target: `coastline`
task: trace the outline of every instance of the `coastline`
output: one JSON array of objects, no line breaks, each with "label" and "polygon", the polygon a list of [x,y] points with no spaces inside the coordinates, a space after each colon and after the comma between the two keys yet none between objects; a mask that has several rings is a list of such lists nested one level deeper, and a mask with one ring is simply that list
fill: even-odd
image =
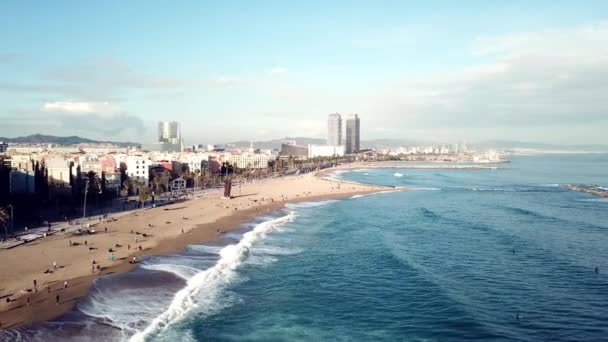
[{"label": "coastline", "polygon": [[[331,171],[341,170],[368,169],[375,169],[379,168],[388,169],[450,169],[473,170],[491,170],[502,169],[503,167],[496,166],[495,164],[504,164],[508,162],[484,163],[466,163],[466,164],[448,161],[447,162],[439,161],[427,161],[423,162],[413,161],[372,161],[370,162],[357,162],[341,165],[335,168],[332,168]],[[399,163],[401,165],[391,165],[391,164]],[[324,173],[327,171],[324,170],[319,173]]]},{"label": "coastline", "polygon": [[[30,245],[0,252],[0,258],[6,259],[12,253],[21,254],[12,258],[17,264],[7,262],[0,266],[0,279],[9,279],[11,266],[29,266],[30,270],[13,277],[11,283],[2,282],[0,289],[0,328],[4,329],[20,327],[59,317],[74,308],[79,299],[85,297],[96,278],[104,276],[128,272],[136,268],[137,264],[128,263],[134,255],[139,261],[149,255],[156,255],[182,251],[189,245],[218,240],[218,233],[234,230],[258,216],[283,208],[288,203],[293,203],[346,198],[356,195],[374,193],[396,189],[387,187],[348,183],[335,179],[328,179],[321,176],[340,168],[334,168],[320,172],[265,180],[259,183],[244,184],[238,193],[246,193],[229,200],[221,198],[219,191],[211,191],[209,196],[191,199],[165,207],[148,209],[143,213],[136,211],[107,224],[108,233],[90,237],[90,244],[102,249],[102,245],[111,246],[117,241],[116,259],[109,262],[102,257],[103,252],[93,251],[103,268],[99,273],[92,274],[89,267],[90,253],[80,251],[74,255],[67,255],[68,260],[76,258],[87,258],[84,269],[81,261],[79,267],[58,260],[59,268],[56,275],[46,276],[39,275],[52,261],[47,258],[35,260],[32,256],[45,254],[47,248],[55,251],[54,256],[73,251],[78,247],[66,247],[68,240],[75,239],[81,243],[83,239],[67,235],[54,236]],[[124,251],[124,245],[135,238],[130,227],[136,226],[152,234],[138,242],[142,249],[130,248]],[[170,234],[161,234],[155,226],[160,225],[158,218],[180,220],[172,211],[186,211],[190,209],[182,219],[189,222],[164,222],[170,225]],[[203,211],[210,210],[216,215],[201,215],[197,218],[190,218],[191,214]],[[38,277],[38,291],[33,291],[32,279]],[[200,203],[204,206],[199,210],[193,207]],[[39,272],[31,272],[32,263]],[[140,227],[148,222],[149,228]],[[68,287],[64,288],[63,281],[67,281]],[[6,304],[7,296],[13,301]],[[31,262],[22,258],[28,255]],[[59,304],[55,303],[59,295]]]}]

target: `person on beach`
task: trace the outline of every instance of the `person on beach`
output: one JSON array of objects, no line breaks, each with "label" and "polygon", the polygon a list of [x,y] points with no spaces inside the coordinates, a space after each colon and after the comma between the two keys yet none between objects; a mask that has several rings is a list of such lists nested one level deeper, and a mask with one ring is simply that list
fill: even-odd
[{"label": "person on beach", "polygon": [[57,265],[56,261],[53,261],[53,269],[57,270],[55,269],[57,269]]},{"label": "person on beach", "polygon": [[67,289],[68,287],[68,282],[66,281],[64,281],[64,289]]},{"label": "person on beach", "polygon": [[56,305],[59,305],[60,300],[60,296],[58,295],[56,295]]},{"label": "person on beach", "polygon": [[34,291],[37,291],[37,281],[35,278],[33,281],[34,289]]},{"label": "person on beach", "polygon": [[48,294],[52,293],[51,292],[51,287],[49,286],[48,285],[47,290]]}]

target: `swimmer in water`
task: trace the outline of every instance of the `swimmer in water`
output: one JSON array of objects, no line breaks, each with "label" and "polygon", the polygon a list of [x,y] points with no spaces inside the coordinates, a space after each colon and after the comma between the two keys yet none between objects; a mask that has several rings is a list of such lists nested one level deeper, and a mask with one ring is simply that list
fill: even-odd
[{"label": "swimmer in water", "polygon": [[594,272],[596,273],[594,274],[599,274],[599,267],[595,267]]}]

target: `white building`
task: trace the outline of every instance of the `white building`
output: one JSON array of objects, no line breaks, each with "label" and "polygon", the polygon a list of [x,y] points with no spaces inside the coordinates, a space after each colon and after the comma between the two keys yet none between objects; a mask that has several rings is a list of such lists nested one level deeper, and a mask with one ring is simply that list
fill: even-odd
[{"label": "white building", "polygon": [[127,169],[126,172],[128,177],[137,181],[142,182],[146,185],[148,185],[149,175],[149,169],[151,165],[151,162],[148,158],[141,155],[132,155],[126,157],[126,165]]},{"label": "white building", "polygon": [[193,172],[201,171],[208,168],[208,164],[210,153],[191,153],[193,154],[188,154],[181,157],[179,161],[188,165],[188,171]]},{"label": "white building", "polygon": [[328,145],[330,146],[322,145],[308,145],[308,158],[325,157],[344,156],[345,152],[345,146],[340,146]]},{"label": "white building", "polygon": [[268,168],[268,163],[271,158],[268,154],[253,154],[247,153],[245,154],[232,155],[228,157],[228,161],[231,165],[244,169],[250,168],[259,169]]},{"label": "white building", "polygon": [[340,113],[335,113],[328,116],[328,128],[327,145],[332,146],[342,146],[342,119]]},{"label": "white building", "polygon": [[61,157],[54,157],[45,160],[47,170],[49,185],[53,185],[59,187],[65,187],[69,186],[70,182],[70,174],[69,161]]}]

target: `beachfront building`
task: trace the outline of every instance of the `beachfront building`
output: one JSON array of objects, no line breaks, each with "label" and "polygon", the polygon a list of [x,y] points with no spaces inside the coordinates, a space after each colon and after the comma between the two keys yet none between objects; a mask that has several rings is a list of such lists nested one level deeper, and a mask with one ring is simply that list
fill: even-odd
[{"label": "beachfront building", "polygon": [[271,157],[266,154],[246,153],[241,154],[233,155],[228,157],[228,163],[233,166],[237,168],[244,169],[263,169],[268,167],[268,163]]},{"label": "beachfront building", "polygon": [[125,162],[127,168],[126,173],[129,178],[143,183],[148,186],[149,174],[149,170],[151,163],[147,156],[139,155],[131,155],[126,157],[126,164]]},{"label": "beachfront building", "polygon": [[62,157],[53,157],[45,160],[46,170],[47,168],[48,181],[49,185],[60,188],[68,187],[70,184],[70,162]]},{"label": "beachfront building", "polygon": [[8,144],[2,141],[0,141],[0,153],[6,153],[8,150]]},{"label": "beachfront building", "polygon": [[350,154],[357,153],[360,149],[360,122],[359,118],[357,114],[351,114],[346,121],[346,128],[345,151],[346,154]]},{"label": "beachfront building", "polygon": [[328,116],[328,126],[327,145],[332,146],[342,146],[342,119],[340,113],[335,113]]},{"label": "beachfront building", "polygon": [[281,150],[279,154],[282,157],[305,158],[309,157],[308,156],[308,147],[295,145],[295,141],[294,144],[290,143],[283,143],[281,146]]},{"label": "beachfront building", "polygon": [[180,177],[181,178],[177,178],[171,181],[171,191],[176,191],[186,189],[186,184],[187,184],[186,180]]},{"label": "beachfront building", "polygon": [[308,158],[325,157],[330,157],[343,156],[345,153],[345,146],[325,145],[308,145]]}]

